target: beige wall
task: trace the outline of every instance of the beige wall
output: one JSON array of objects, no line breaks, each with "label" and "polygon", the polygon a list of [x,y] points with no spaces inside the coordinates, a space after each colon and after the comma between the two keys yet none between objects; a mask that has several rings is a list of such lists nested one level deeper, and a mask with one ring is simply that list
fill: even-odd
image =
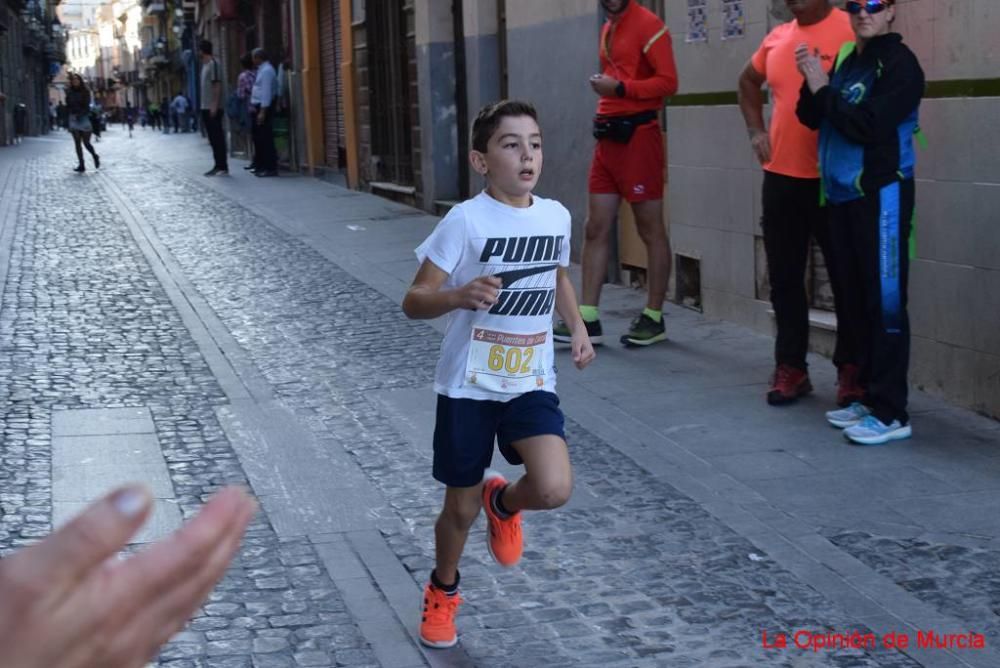
[{"label": "beige wall", "polygon": [[[918,386],[991,415],[1000,416],[1000,241],[995,212],[1000,210],[1000,157],[995,149],[1000,138],[1000,98],[925,99],[920,120],[931,146],[918,152],[917,258],[913,264],[910,289],[913,346],[911,381]],[[681,106],[669,108],[671,198],[669,203],[674,251],[700,258],[703,306],[707,315],[743,322],[766,332],[773,328],[768,304],[755,299],[755,277],[761,260],[755,249],[755,235],[759,235],[760,171],[751,158],[741,117],[736,106]],[[1000,68],[1000,6],[996,0],[900,0],[897,28],[920,59],[929,80],[995,78]],[[735,91],[738,73],[767,31],[777,23],[768,4],[747,0],[748,18],[746,39],[720,41],[720,3],[709,1],[713,28],[708,44],[685,44],[686,3],[668,2],[667,21],[674,35],[682,93]],[[821,349],[829,339],[817,336]]]}]

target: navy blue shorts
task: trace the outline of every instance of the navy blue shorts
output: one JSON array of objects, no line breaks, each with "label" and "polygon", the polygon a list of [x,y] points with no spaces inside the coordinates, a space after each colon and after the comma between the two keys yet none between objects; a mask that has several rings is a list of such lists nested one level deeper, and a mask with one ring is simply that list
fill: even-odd
[{"label": "navy blue shorts", "polygon": [[438,394],[434,439],[433,478],[451,487],[471,487],[480,483],[486,469],[492,461],[494,439],[498,443],[501,454],[511,465],[521,465],[523,461],[511,444],[520,440],[541,435],[555,435],[565,439],[564,420],[556,393],[532,390],[508,402],[451,398]]}]

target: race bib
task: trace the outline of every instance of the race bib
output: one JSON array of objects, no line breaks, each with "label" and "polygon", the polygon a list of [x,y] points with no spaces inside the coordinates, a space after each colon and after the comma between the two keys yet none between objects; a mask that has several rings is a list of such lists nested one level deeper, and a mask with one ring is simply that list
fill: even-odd
[{"label": "race bib", "polygon": [[533,334],[516,334],[473,327],[465,378],[466,384],[494,392],[509,394],[521,394],[541,388],[544,384],[546,364],[545,355],[548,332]]}]

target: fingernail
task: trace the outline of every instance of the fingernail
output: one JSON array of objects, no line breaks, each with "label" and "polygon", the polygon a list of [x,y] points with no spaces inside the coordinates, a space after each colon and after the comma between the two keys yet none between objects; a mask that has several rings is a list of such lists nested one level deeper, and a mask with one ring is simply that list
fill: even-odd
[{"label": "fingernail", "polygon": [[145,508],[147,504],[147,497],[143,491],[137,488],[128,488],[115,495],[113,499],[113,504],[118,512],[127,517],[134,517],[141,513]]}]

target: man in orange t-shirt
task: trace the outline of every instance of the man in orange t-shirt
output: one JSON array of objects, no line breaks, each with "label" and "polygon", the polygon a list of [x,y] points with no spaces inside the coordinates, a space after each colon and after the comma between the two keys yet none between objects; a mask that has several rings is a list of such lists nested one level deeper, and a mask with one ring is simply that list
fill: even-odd
[{"label": "man in orange t-shirt", "polygon": [[[812,391],[806,360],[809,332],[809,309],[804,280],[811,237],[816,239],[826,260],[839,319],[842,300],[838,297],[839,282],[833,272],[832,246],[826,210],[821,206],[818,164],[818,134],[800,123],[795,113],[803,78],[796,66],[795,49],[805,43],[829,71],[842,45],[855,39],[847,14],[831,5],[829,0],[785,0],[795,19],[776,27],[767,35],[742,72],[739,82],[739,101],[755,155],[764,168],[762,224],[772,302],[776,321],[775,370],[767,396],[769,405],[787,404]],[[844,407],[864,395],[858,383],[857,357],[839,331],[833,360],[838,369],[838,404]],[[772,108],[770,128],[764,127],[762,86],[766,83],[771,92]]]},{"label": "man in orange t-shirt", "polygon": [[[662,313],[671,267],[671,251],[663,220],[664,146],[658,115],[664,104],[664,98],[676,93],[678,84],[670,34],[660,18],[633,0],[599,0],[608,16],[600,35],[600,73],[592,76],[589,83],[599,98],[593,132],[597,140],[590,169],[588,211],[582,255],[582,295],[580,311],[593,344],[602,344],[603,337],[598,308],[601,290],[606,277],[611,232],[622,198],[630,203],[639,235],[647,248],[648,266],[648,297],[646,309],[633,321],[629,331],[619,339],[626,346],[646,346],[666,339]],[[567,344],[571,338],[568,326],[561,322],[554,327],[553,339]]]}]

